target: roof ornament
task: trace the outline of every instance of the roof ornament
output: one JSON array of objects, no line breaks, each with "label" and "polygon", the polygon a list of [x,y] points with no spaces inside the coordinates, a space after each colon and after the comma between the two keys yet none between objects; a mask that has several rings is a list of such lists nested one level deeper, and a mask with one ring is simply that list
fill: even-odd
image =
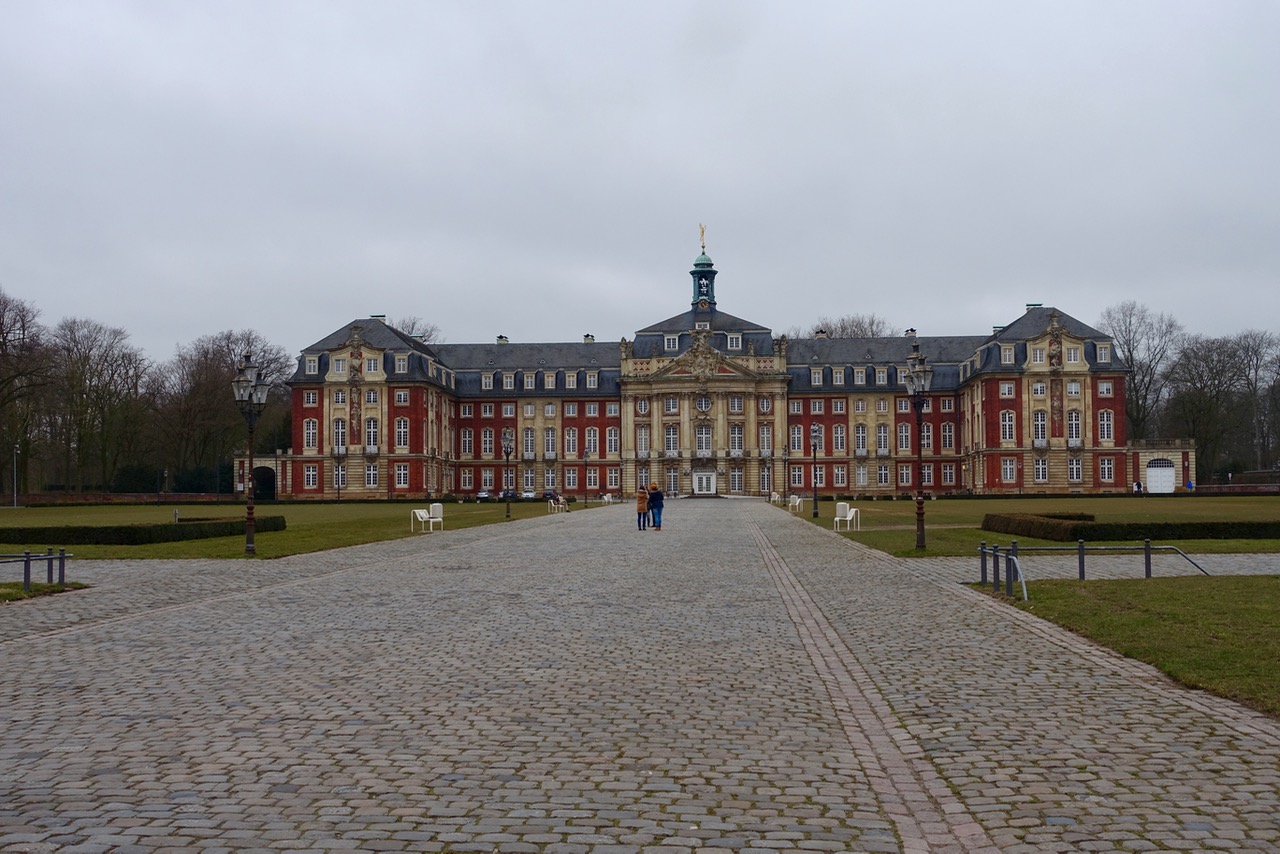
[{"label": "roof ornament", "polygon": [[700,239],[701,249],[703,254],[705,254],[706,247],[705,242],[705,225],[699,224]]}]

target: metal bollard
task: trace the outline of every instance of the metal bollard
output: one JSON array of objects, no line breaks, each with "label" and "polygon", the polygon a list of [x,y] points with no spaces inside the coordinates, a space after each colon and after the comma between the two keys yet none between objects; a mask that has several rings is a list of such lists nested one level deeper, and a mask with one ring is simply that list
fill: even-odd
[{"label": "metal bollard", "polygon": [[23,582],[24,592],[31,593],[31,554],[30,550],[24,550],[24,563]]},{"label": "metal bollard", "polygon": [[54,551],[52,547],[48,547],[46,558],[46,583],[52,585],[53,583]]},{"label": "metal bollard", "polygon": [[1006,581],[1006,595],[1012,597],[1014,593],[1014,574],[1015,570],[1020,574],[1020,565],[1017,559],[1017,540],[1011,541],[1009,552],[1006,557],[1005,575]]},{"label": "metal bollard", "polygon": [[1150,539],[1148,538],[1144,540],[1144,544],[1145,578],[1152,578],[1151,551],[1151,546]]},{"label": "metal bollard", "polygon": [[66,549],[63,547],[59,549],[58,574],[58,584],[60,588],[65,588]]},{"label": "metal bollard", "polygon": [[1082,539],[1078,539],[1078,576],[1081,581],[1085,580],[1085,541]]},{"label": "metal bollard", "polygon": [[982,541],[980,545],[980,563],[981,571],[980,584],[985,586],[987,582],[987,553],[986,549],[987,545],[985,541]]},{"label": "metal bollard", "polygon": [[1000,546],[997,544],[993,544],[993,569],[992,573],[993,583],[993,590],[998,593],[1000,590]]}]

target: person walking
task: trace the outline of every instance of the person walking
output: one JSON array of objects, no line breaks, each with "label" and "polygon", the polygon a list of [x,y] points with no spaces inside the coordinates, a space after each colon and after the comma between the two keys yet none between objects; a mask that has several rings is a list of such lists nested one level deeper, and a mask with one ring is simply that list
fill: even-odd
[{"label": "person walking", "polygon": [[651,483],[648,494],[648,504],[649,508],[652,513],[653,530],[661,530],[662,524],[662,516],[664,501],[664,496],[657,483]]},{"label": "person walking", "polygon": [[638,530],[643,531],[647,530],[647,524],[649,512],[648,493],[642,484],[637,490],[636,495],[636,505]]}]

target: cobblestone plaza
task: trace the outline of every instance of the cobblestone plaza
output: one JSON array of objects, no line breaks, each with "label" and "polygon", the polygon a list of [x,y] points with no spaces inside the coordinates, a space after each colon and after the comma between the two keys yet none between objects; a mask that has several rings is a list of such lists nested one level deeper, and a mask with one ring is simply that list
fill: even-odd
[{"label": "cobblestone plaza", "polygon": [[[638,532],[628,508],[612,506],[272,561],[72,562],[70,577],[94,588],[0,607],[0,722],[0,851],[470,851],[479,852],[1016,851],[1279,850],[1280,846],[1280,723],[1226,701],[1178,687],[1156,672],[959,585],[977,578],[977,559],[899,560],[860,546],[760,500],[671,501],[662,531]],[[1214,574],[1279,572],[1278,556],[1207,556],[1201,563]],[[1030,577],[1075,576],[1074,558],[1041,558],[1027,565]],[[1106,558],[1089,575],[1141,576],[1141,558]],[[1173,559],[1156,558],[1156,575],[1186,572]]]}]

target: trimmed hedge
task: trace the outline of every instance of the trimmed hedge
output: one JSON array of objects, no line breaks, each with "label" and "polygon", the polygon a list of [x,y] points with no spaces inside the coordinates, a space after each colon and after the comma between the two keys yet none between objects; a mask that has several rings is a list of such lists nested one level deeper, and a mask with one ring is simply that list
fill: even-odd
[{"label": "trimmed hedge", "polygon": [[994,532],[1064,542],[1080,540],[1093,541],[1113,541],[1155,539],[1193,540],[1198,539],[1280,539],[1280,521],[1112,522],[1097,522],[1090,518],[1069,518],[1088,514],[1061,514],[1053,516],[1044,516],[1032,514],[986,514],[981,529]]},{"label": "trimmed hedge", "polygon": [[[6,543],[55,542],[61,545],[135,545],[245,535],[245,520],[241,518],[188,520],[175,523],[123,525],[113,526],[57,526],[0,528],[0,542]],[[285,531],[285,516],[257,516],[255,520],[255,532]]]}]

